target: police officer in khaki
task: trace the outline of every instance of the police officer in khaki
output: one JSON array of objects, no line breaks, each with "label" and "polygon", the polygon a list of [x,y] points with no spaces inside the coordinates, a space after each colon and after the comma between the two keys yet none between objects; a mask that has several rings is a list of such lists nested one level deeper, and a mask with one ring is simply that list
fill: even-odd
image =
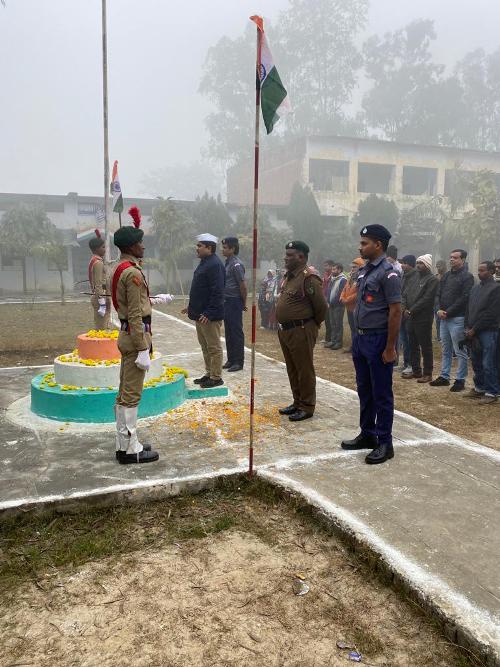
[{"label": "police officer in khaki", "polygon": [[121,255],[113,274],[112,285],[112,300],[121,323],[118,344],[121,355],[120,383],[115,408],[117,429],[116,448],[118,461],[123,464],[142,463],[157,461],[160,454],[151,450],[150,446],[141,444],[137,435],[138,406],[141,398],[145,375],[150,366],[150,352],[152,348],[151,321],[152,310],[147,282],[140,266],[140,260],[144,256],[143,231],[140,227],[140,210],[133,206],[129,212],[134,220],[134,226],[124,226],[114,233],[114,244],[119,248]]},{"label": "police officer in khaki", "polygon": [[285,264],[286,272],[277,301],[276,310],[279,340],[283,353],[293,397],[293,403],[287,407],[278,409],[280,414],[289,416],[290,421],[296,422],[310,418],[314,414],[316,399],[316,379],[313,361],[313,354],[320,325],[324,321],[327,307],[322,288],[322,279],[307,267],[309,248],[303,241],[290,241],[286,246]]},{"label": "police officer in khaki", "polygon": [[97,228],[94,237],[89,240],[89,247],[93,254],[90,260],[88,268],[88,272],[90,287],[92,294],[91,299],[91,303],[94,313],[94,327],[99,330],[104,330],[109,329],[110,323],[111,305],[111,301],[107,296],[107,271],[103,260],[105,253],[105,242]]}]

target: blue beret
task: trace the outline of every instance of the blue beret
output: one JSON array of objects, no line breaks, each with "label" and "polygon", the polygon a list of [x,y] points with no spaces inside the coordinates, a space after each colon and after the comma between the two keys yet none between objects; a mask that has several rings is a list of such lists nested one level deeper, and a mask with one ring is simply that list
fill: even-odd
[{"label": "blue beret", "polygon": [[310,251],[309,246],[305,243],[301,241],[291,241],[286,244],[286,249],[294,249],[306,255],[308,255]]},{"label": "blue beret", "polygon": [[391,237],[391,233],[383,226],[378,224],[370,224],[372,225],[367,225],[360,231],[360,236],[364,237],[368,237],[376,240],[385,241],[389,241]]}]

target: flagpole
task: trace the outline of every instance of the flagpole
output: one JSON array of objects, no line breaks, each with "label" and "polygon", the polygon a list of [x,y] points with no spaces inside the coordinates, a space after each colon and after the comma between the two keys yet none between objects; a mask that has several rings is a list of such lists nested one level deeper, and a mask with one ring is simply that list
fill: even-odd
[{"label": "flagpole", "polygon": [[109,224],[110,220],[109,191],[109,155],[108,132],[108,74],[107,51],[107,39],[106,0],[102,0],[102,58],[103,80],[103,121],[104,143],[104,211],[105,257],[106,261],[110,262],[110,233]]},{"label": "flagpole", "polygon": [[253,248],[252,271],[252,313],[251,336],[251,370],[250,393],[250,415],[249,438],[249,477],[253,476],[254,441],[255,427],[254,415],[255,403],[255,375],[256,317],[257,268],[258,248],[258,206],[259,184],[259,139],[261,96],[260,78],[262,41],[262,30],[257,23],[256,56],[256,95],[255,118],[254,163],[254,186],[253,209]]}]

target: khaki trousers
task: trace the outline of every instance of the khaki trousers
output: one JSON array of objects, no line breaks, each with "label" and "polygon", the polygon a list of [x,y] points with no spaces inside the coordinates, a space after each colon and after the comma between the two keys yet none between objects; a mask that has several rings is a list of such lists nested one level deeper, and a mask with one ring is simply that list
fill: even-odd
[{"label": "khaki trousers", "polygon": [[110,329],[111,304],[110,300],[106,299],[106,312],[104,317],[101,317],[98,313],[99,306],[97,298],[98,297],[92,296],[91,303],[94,315],[94,328],[98,330],[106,330]]},{"label": "khaki trousers", "polygon": [[287,372],[293,396],[293,404],[298,408],[309,414],[314,414],[316,399],[316,378],[313,360],[313,355],[319,329],[316,323],[311,320],[302,327],[297,327],[284,331],[278,329],[278,337],[285,360]]},{"label": "khaki trousers", "polygon": [[142,394],[145,375],[146,372],[138,368],[135,363],[137,356],[137,351],[129,352],[124,352],[120,350],[122,354],[120,372],[120,381],[118,394],[116,400],[117,404],[130,408],[135,407],[139,404]]},{"label": "khaki trousers", "polygon": [[213,321],[203,324],[197,321],[196,324],[197,337],[200,344],[204,360],[206,375],[215,380],[221,379],[222,374],[223,352],[220,338],[221,332],[222,321]]}]

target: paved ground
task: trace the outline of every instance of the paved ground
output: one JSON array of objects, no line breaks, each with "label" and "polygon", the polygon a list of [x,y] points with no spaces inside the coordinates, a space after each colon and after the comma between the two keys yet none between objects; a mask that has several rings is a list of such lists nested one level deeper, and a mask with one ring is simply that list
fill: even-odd
[{"label": "paved ground", "polygon": [[[357,397],[352,391],[320,379],[318,412],[313,420],[294,425],[275,417],[275,407],[290,402],[284,366],[260,355],[257,360],[257,410],[261,417],[254,459],[260,476],[303,494],[357,542],[375,552],[393,573],[463,634],[458,638],[491,647],[491,665],[500,657],[499,496],[500,454],[447,433],[399,412],[395,424],[396,458],[384,466],[368,467],[363,462],[363,454],[344,452],[338,446],[343,437],[357,433]],[[49,425],[43,420],[30,420],[25,399],[34,369],[8,369],[0,371],[2,438],[0,444],[0,509],[11,509],[32,503],[119,491],[137,492],[141,489],[176,488],[188,482],[196,484],[221,474],[245,471],[247,447],[245,427],[226,432],[224,421],[241,420],[247,400],[247,373],[227,374],[232,404],[217,401],[187,405],[175,416],[144,423],[143,432],[162,454],[158,465],[122,467],[115,463],[113,434],[109,427],[80,428],[69,425]],[[156,347],[195,376],[203,370],[194,332],[188,324],[158,313],[155,329]]]}]

